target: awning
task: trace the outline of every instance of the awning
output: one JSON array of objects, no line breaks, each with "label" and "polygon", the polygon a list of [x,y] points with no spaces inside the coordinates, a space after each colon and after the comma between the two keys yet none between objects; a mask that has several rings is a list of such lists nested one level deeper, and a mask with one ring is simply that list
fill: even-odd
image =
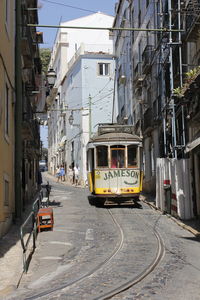
[{"label": "awning", "polygon": [[199,145],[200,145],[200,137],[191,142],[186,145],[185,153],[187,153],[191,151]]}]

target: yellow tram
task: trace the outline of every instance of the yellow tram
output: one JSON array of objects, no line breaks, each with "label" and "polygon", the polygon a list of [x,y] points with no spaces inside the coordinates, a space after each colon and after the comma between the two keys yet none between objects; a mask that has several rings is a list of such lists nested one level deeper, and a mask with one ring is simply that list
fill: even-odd
[{"label": "yellow tram", "polygon": [[88,181],[90,192],[96,197],[107,198],[119,199],[123,197],[123,200],[127,200],[131,198],[137,200],[142,189],[143,172],[142,169],[142,139],[138,136],[134,134],[134,127],[129,125],[107,124],[100,124],[98,128],[98,134],[89,140],[87,148],[87,163]]}]

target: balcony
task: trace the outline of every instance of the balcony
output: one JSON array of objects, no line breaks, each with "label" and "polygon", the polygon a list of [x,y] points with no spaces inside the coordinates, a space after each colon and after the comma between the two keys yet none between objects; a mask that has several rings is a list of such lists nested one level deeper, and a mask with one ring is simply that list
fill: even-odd
[{"label": "balcony", "polygon": [[191,42],[195,42],[200,36],[199,32],[200,26],[200,1],[198,0],[190,0],[187,2],[187,6],[184,9],[184,11],[186,15],[185,27],[186,29],[186,39]]},{"label": "balcony", "polygon": [[151,108],[148,108],[144,114],[143,125],[143,131],[146,131],[148,129],[153,128],[153,113]]},{"label": "balcony", "polygon": [[134,82],[136,86],[141,85],[145,77],[143,73],[142,72],[142,62],[138,62],[134,70],[133,82]]},{"label": "balcony", "polygon": [[142,56],[142,73],[145,74],[146,74],[150,71],[151,67],[152,60],[153,56],[153,46],[151,45],[147,45],[144,50]]}]

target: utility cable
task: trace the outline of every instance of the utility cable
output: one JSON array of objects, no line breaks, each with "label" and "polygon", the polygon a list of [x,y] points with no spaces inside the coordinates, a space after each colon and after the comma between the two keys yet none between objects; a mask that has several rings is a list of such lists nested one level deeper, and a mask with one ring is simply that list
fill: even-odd
[{"label": "utility cable", "polygon": [[48,0],[42,0],[42,1],[50,3],[57,5],[59,5],[67,7],[74,9],[78,9],[79,10],[88,12],[97,13],[97,11],[95,11],[87,9],[82,8],[69,5],[62,3],[57,2]]}]

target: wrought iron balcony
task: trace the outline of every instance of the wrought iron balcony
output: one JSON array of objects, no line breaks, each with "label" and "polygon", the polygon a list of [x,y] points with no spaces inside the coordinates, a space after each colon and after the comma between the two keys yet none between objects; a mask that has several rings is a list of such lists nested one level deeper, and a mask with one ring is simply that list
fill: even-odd
[{"label": "wrought iron balcony", "polygon": [[142,57],[142,73],[144,74],[148,73],[151,68],[151,66],[153,55],[153,46],[151,45],[146,45],[146,46],[143,52]]},{"label": "wrought iron balcony", "polygon": [[153,113],[151,108],[149,108],[145,111],[144,115],[143,124],[143,129],[144,131],[148,129],[148,128],[152,128],[153,126]]}]

